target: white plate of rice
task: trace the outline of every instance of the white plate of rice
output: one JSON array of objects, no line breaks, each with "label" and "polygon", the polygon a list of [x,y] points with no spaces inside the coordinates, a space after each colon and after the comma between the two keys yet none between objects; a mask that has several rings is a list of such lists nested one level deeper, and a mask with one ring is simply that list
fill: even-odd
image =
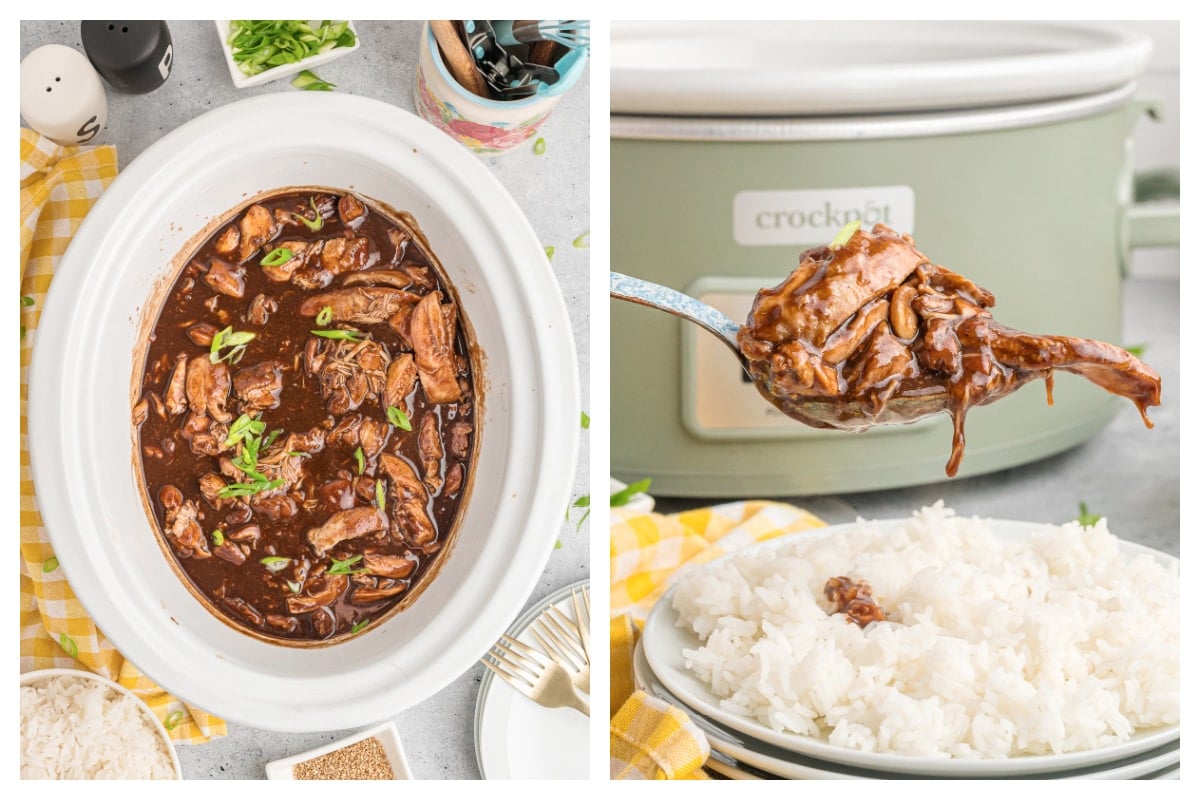
[{"label": "white plate of rice", "polygon": [[126,688],[94,674],[71,669],[47,669],[21,674],[21,779],[182,779],[181,767],[166,730],[145,704]]},{"label": "white plate of rice", "polygon": [[[827,761],[885,771],[943,776],[1027,774],[1073,769],[1129,757],[1179,738],[1179,598],[1178,559],[1113,537],[1102,522],[1092,528],[961,518],[939,505],[916,512],[911,519],[841,525],[765,542],[682,574],[651,612],[642,635],[647,662],[662,684],[691,708],[723,726],[787,750]],[[868,582],[889,619],[861,628],[831,611],[821,592],[827,578],[843,575]]]}]

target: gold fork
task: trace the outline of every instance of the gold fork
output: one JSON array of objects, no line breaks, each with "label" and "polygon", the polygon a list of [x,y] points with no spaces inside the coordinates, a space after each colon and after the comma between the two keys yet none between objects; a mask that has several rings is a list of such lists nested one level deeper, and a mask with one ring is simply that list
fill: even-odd
[{"label": "gold fork", "polygon": [[481,660],[489,668],[513,687],[541,705],[548,707],[570,707],[590,717],[590,704],[576,690],[570,674],[566,668],[554,660],[523,643],[504,635]]},{"label": "gold fork", "polygon": [[571,674],[575,687],[590,695],[590,651],[588,642],[590,623],[590,601],[586,588],[572,589],[571,598],[574,614],[573,620],[555,606],[548,607],[530,626],[530,633],[546,653],[565,667]]}]

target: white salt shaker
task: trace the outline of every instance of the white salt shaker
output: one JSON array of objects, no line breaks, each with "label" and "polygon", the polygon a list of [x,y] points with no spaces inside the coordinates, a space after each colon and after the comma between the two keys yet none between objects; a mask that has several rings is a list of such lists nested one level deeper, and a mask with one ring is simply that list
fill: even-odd
[{"label": "white salt shaker", "polygon": [[84,54],[64,45],[53,44],[40,47],[29,53],[20,64],[20,112],[26,123],[35,130],[64,146],[82,145],[91,141],[103,127],[107,118],[107,102],[101,79]]}]

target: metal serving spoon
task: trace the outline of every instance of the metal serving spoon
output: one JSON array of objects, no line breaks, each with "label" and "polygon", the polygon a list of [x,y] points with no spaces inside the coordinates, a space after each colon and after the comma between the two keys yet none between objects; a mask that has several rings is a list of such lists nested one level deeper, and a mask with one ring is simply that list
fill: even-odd
[{"label": "metal serving spoon", "polygon": [[741,352],[737,342],[737,336],[740,326],[721,311],[679,291],[649,281],[610,271],[610,296],[619,299],[660,310],[698,325],[714,335],[733,351],[745,371],[749,374],[748,360]]}]

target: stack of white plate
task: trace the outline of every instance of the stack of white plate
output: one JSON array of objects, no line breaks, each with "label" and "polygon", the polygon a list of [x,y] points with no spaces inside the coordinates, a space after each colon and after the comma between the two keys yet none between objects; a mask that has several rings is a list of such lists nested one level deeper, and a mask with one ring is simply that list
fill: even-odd
[{"label": "stack of white plate", "polygon": [[[655,606],[647,620],[634,660],[635,680],[638,687],[686,712],[705,733],[713,750],[707,768],[729,778],[770,779],[780,778],[801,779],[986,779],[1009,778],[1048,779],[1178,779],[1180,759],[1180,733],[1178,725],[1142,730],[1125,742],[1088,751],[994,759],[931,758],[866,752],[836,746],[819,739],[775,730],[755,720],[723,709],[719,698],[684,665],[683,650],[700,648],[701,642],[691,631],[676,626],[677,614],[671,607],[671,590]],[[1160,560],[1175,560],[1158,552],[1122,541],[1122,550],[1152,553]]]}]

